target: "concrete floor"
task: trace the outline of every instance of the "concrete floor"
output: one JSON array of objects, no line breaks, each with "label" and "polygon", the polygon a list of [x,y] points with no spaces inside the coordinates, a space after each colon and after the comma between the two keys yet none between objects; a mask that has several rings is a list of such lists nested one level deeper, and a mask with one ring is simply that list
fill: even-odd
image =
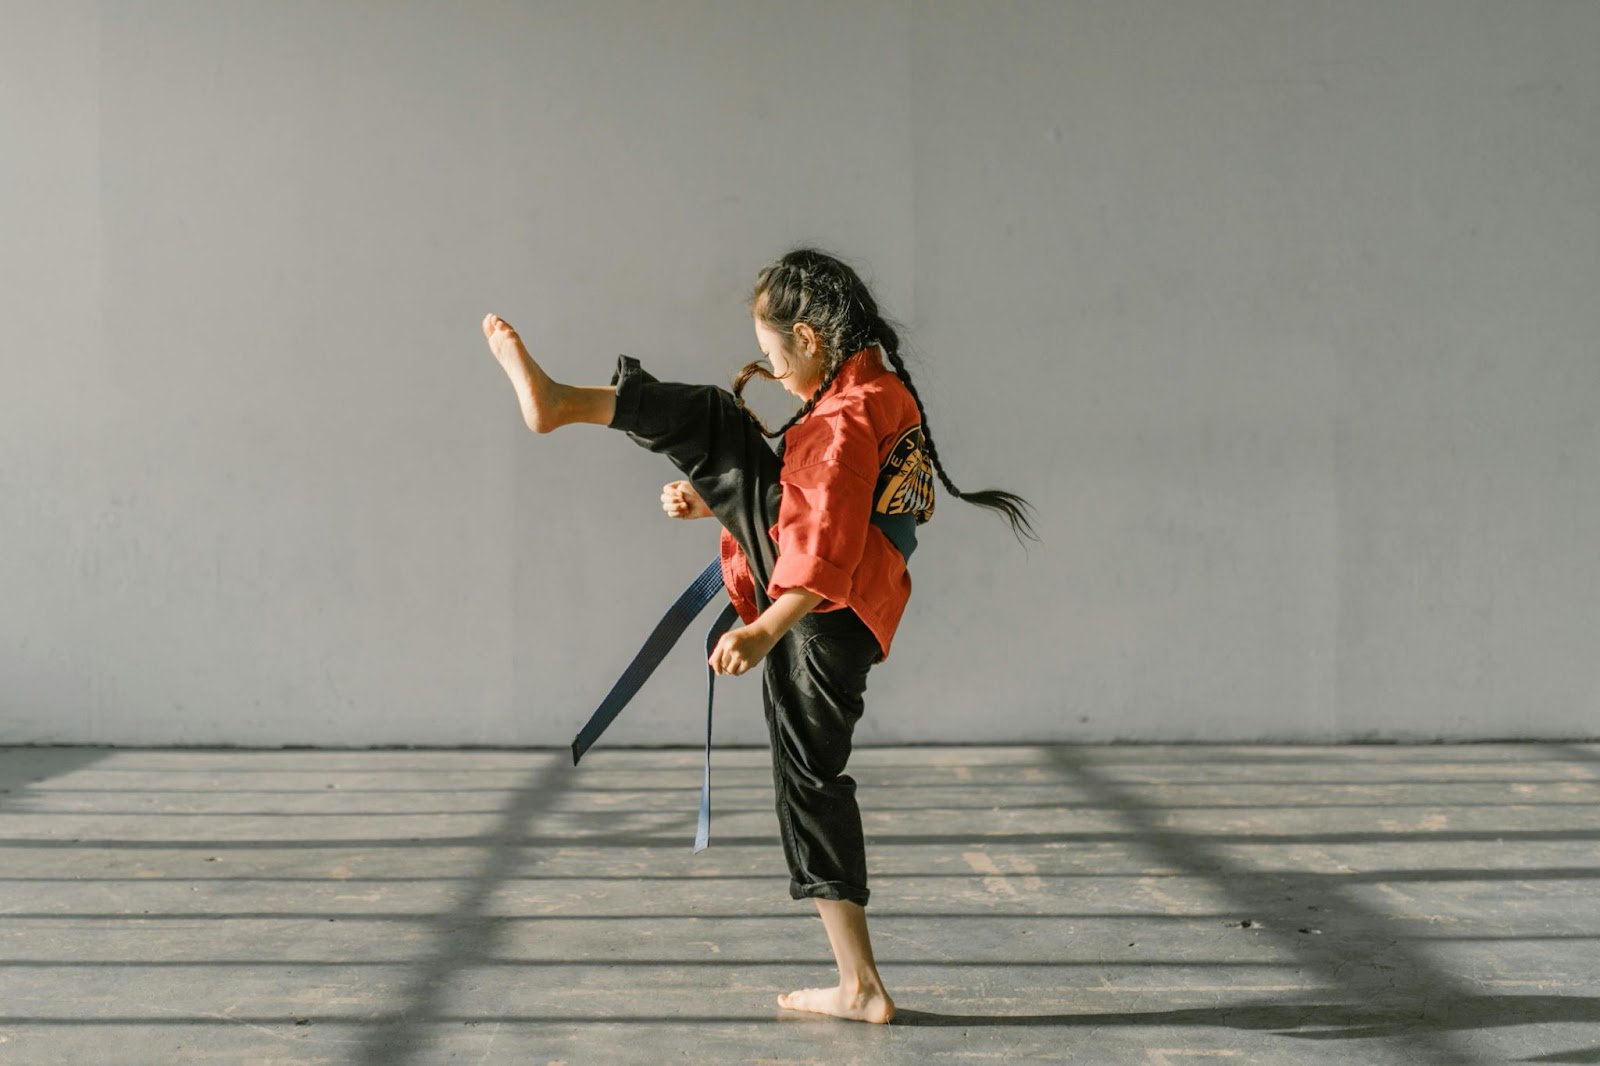
[{"label": "concrete floor", "polygon": [[813,906],[788,900],[764,750],[719,751],[715,761],[711,850],[691,855],[700,773],[698,752],[597,749],[575,770],[566,752],[210,752],[61,749],[0,749],[0,1059],[6,1066],[171,1063],[912,1063],[965,1061],[1195,1064],[1600,1062],[1600,745],[1476,745],[1404,747],[1056,747],[860,749],[851,762],[865,813],[874,896],[869,916],[881,969],[902,1010],[895,1026],[871,1027],[777,1010],[774,993],[832,979],[825,938]]}]

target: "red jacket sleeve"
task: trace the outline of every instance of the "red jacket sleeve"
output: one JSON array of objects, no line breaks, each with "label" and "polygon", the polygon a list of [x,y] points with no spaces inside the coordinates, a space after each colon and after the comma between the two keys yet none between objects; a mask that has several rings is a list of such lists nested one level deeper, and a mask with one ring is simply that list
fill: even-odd
[{"label": "red jacket sleeve", "polygon": [[869,530],[878,463],[878,441],[863,413],[843,411],[791,429],[780,480],[783,487],[776,537],[779,552],[767,593],[774,599],[790,588],[804,588],[838,605],[848,601],[855,573],[863,556]]}]

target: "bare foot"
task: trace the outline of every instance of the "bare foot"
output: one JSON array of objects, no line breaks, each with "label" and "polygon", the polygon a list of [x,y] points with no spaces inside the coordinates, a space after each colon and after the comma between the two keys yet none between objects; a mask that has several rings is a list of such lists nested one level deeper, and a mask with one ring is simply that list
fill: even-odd
[{"label": "bare foot", "polygon": [[555,383],[531,358],[515,330],[496,315],[488,314],[483,321],[482,327],[490,348],[516,389],[526,424],[536,433],[546,433],[565,424],[562,414],[562,399],[566,387]]},{"label": "bare foot", "polygon": [[883,988],[865,989],[851,996],[843,986],[830,988],[806,989],[779,995],[777,999],[778,1005],[785,1009],[814,1012],[847,1019],[882,1024],[888,1023],[895,1015],[895,1004]]}]

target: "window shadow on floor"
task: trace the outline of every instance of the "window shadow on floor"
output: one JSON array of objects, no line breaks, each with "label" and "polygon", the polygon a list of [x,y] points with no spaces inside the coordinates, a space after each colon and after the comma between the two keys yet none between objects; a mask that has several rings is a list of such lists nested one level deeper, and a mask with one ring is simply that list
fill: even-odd
[{"label": "window shadow on floor", "polygon": [[[1260,868],[1238,856],[1227,844],[1254,840],[1284,846],[1303,842],[1355,844],[1386,837],[1389,844],[1445,842],[1430,832],[1329,832],[1212,834],[1184,830],[1168,815],[1157,789],[1120,777],[1115,765],[1099,766],[1095,750],[1057,745],[1042,750],[1063,781],[1082,790],[1093,805],[1115,808],[1139,851],[1184,877],[1205,878],[1257,932],[1288,952],[1321,983],[1337,989],[1336,997],[1351,1002],[1303,1006],[1287,1003],[1120,1015],[1095,1015],[1101,1025],[1200,1024],[1281,1031],[1302,1039],[1393,1039],[1403,1046],[1404,1061],[1461,1066],[1485,1061],[1476,1049],[1453,1035],[1466,1030],[1528,1024],[1600,1021],[1600,1002],[1591,997],[1478,995],[1471,976],[1450,972],[1416,941],[1395,935],[1389,914],[1352,889],[1363,883],[1404,881],[1408,874],[1429,882],[1450,879],[1471,881],[1528,880],[1528,868],[1439,870],[1424,863],[1395,870]],[[1593,830],[1539,831],[1530,834],[1538,842],[1589,840]],[[1600,869],[1585,866],[1557,871],[1563,878],[1582,879],[1600,877]],[[907,1024],[984,1024],[979,1021],[944,1021],[912,1014]],[[1191,758],[1213,763],[1227,755],[1200,749]],[[1517,845],[1517,830],[1483,835]],[[1452,843],[1472,842],[1479,834],[1468,832]],[[1169,755],[1182,773],[1183,755]]]},{"label": "window shadow on floor", "polygon": [[488,912],[494,894],[536,859],[527,850],[535,820],[553,808],[558,798],[571,786],[575,775],[557,756],[529,774],[526,782],[511,793],[495,826],[476,840],[485,852],[481,866],[472,873],[458,904],[429,923],[437,944],[433,953],[413,968],[411,978],[398,997],[398,1007],[373,1023],[359,1053],[351,1060],[364,1066],[395,1066],[414,1061],[426,1047],[431,1031],[438,1027],[453,980],[463,970],[493,956],[493,950],[508,926]]},{"label": "window shadow on floor", "polygon": [[29,797],[30,786],[38,785],[55,778],[63,777],[102,761],[113,754],[113,749],[84,747],[0,747],[0,811],[18,810],[24,807]]},{"label": "window shadow on floor", "polygon": [[1146,1027],[1203,1027],[1273,1032],[1285,1036],[1311,1040],[1366,1039],[1412,1036],[1424,1031],[1451,1032],[1512,1026],[1600,1022],[1600,997],[1583,996],[1493,995],[1429,999],[1422,1013],[1402,1007],[1335,1003],[1294,1004],[1266,1003],[1151,1011],[1032,1015],[959,1015],[901,1009],[891,1025],[940,1027],[1021,1026]]}]

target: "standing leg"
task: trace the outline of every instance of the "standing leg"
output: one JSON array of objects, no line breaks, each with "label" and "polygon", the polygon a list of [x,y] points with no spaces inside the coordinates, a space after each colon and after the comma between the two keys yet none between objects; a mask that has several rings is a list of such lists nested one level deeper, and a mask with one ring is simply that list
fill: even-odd
[{"label": "standing leg", "polygon": [[840,975],[838,987],[801,990],[778,998],[779,1006],[880,1023],[892,1019],[895,1008],[878,973],[869,940],[864,909],[869,899],[863,830],[853,779],[843,772],[850,754],[852,733],[863,712],[867,675],[880,650],[875,637],[852,610],[807,615],[769,654],[764,677],[764,699],[771,736],[779,823],[792,878],[790,891],[792,898],[816,898]]},{"label": "standing leg", "polygon": [[877,1023],[886,1023],[894,1017],[896,1007],[884,987],[875,965],[867,929],[864,908],[854,903],[818,899],[817,904],[839,969],[840,983],[837,987],[805,989],[778,996],[778,1004],[785,1009],[800,1010]]}]

